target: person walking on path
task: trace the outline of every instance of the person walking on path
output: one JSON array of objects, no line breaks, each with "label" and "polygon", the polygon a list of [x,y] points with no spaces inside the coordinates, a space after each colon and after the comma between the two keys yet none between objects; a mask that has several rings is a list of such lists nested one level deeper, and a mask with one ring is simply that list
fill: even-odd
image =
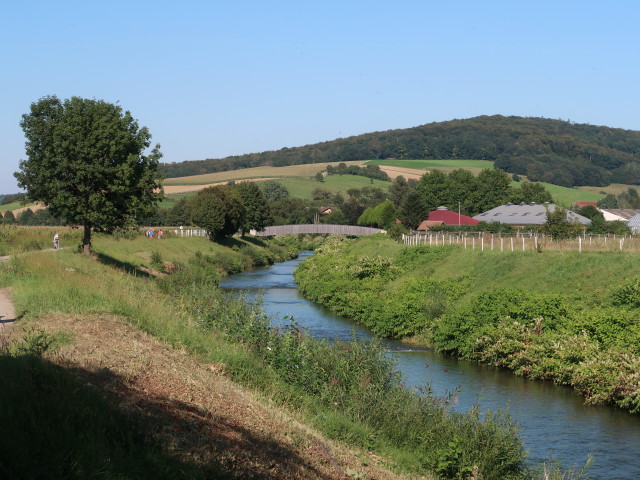
[{"label": "person walking on path", "polygon": [[58,249],[59,247],[59,234],[57,233],[55,233],[53,241],[53,247],[54,249]]}]

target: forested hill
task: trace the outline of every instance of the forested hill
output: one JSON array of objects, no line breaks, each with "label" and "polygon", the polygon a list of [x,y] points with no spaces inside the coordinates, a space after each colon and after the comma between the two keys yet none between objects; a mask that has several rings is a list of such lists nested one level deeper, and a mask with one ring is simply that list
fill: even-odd
[{"label": "forested hill", "polygon": [[178,177],[266,165],[280,166],[310,163],[392,158],[404,159],[478,159],[495,161],[495,166],[508,172],[527,175],[531,181],[545,181],[564,186],[590,185],[603,186],[613,182],[640,185],[640,132],[550,119],[494,115],[434,123],[411,128],[376,132],[299,147],[214,159],[166,164],[161,165],[161,172],[167,177]]}]

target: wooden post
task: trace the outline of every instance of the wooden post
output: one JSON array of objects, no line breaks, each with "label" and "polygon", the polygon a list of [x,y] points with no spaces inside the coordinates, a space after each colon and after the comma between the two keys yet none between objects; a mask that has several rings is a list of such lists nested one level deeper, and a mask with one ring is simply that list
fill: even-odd
[{"label": "wooden post", "polygon": [[579,249],[579,253],[581,253],[582,249],[582,238],[580,237],[578,237]]},{"label": "wooden post", "polygon": [[522,236],[522,249],[524,253],[525,250],[525,238],[526,237]]},{"label": "wooden post", "polygon": [[511,250],[513,253],[514,249],[514,238],[512,237],[510,237],[511,243],[510,241],[511,245]]}]

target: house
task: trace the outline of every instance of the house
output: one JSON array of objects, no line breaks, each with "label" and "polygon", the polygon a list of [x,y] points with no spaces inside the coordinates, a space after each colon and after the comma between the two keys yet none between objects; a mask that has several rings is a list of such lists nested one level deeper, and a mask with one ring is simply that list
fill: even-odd
[{"label": "house", "polygon": [[435,221],[425,220],[418,226],[416,230],[419,231],[427,231],[432,227],[438,227],[443,225],[445,223],[442,221]]},{"label": "house", "polygon": [[331,207],[321,206],[319,208],[318,206],[318,211],[322,214],[328,214],[332,213],[332,209]]},{"label": "house", "polygon": [[439,221],[446,225],[451,225],[455,226],[464,225],[476,225],[480,222],[471,217],[465,216],[449,210],[447,207],[441,206],[436,209],[428,214],[428,221]]},{"label": "house", "polygon": [[604,217],[605,221],[622,221],[626,222],[636,215],[640,213],[640,210],[636,209],[600,209]]},{"label": "house", "polygon": [[[528,204],[522,203],[515,205],[510,202],[473,217],[474,219],[491,223],[497,222],[521,227],[535,225],[542,225],[547,221],[546,217],[547,211],[554,211],[556,206],[547,202],[543,204],[538,204],[534,202]],[[567,220],[579,223],[585,226],[591,224],[591,220],[567,209]]]}]

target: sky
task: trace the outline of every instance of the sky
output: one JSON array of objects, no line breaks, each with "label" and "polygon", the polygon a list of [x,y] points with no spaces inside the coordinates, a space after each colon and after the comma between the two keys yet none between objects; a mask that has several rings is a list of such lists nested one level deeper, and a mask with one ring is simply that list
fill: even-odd
[{"label": "sky", "polygon": [[411,127],[441,121],[496,114],[551,118],[640,131],[640,32],[638,28],[640,1],[542,0],[530,1],[426,0],[218,1],[111,0],[107,2],[22,0],[0,2],[0,194],[20,192],[13,174],[26,157],[20,121],[32,103],[49,94],[65,99],[75,96],[117,103],[151,131],[153,143],[160,143],[164,162],[205,159],[305,145],[369,132]]}]

